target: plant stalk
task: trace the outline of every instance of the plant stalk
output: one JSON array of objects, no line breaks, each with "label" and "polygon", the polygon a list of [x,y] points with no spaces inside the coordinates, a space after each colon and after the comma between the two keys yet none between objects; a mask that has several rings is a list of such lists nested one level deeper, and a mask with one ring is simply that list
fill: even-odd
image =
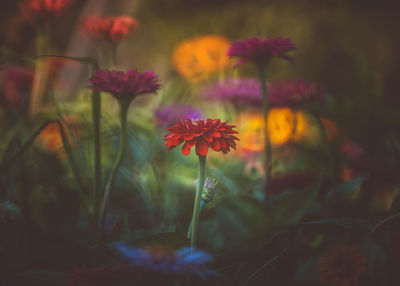
[{"label": "plant stalk", "polygon": [[120,100],[119,104],[120,110],[120,121],[121,135],[119,152],[113,166],[111,173],[107,182],[104,194],[100,215],[98,226],[98,233],[100,239],[104,238],[105,233],[104,232],[104,226],[107,210],[111,189],[112,187],[119,169],[122,162],[126,147],[126,128],[127,114],[129,106],[126,102],[121,102]]},{"label": "plant stalk", "polygon": [[198,183],[196,188],[196,192],[193,212],[192,219],[192,228],[190,234],[191,248],[193,252],[193,250],[196,244],[197,240],[198,226],[201,207],[200,208],[201,202],[201,198],[203,190],[205,179],[206,157],[207,156],[199,156],[198,175]]},{"label": "plant stalk", "polygon": [[[94,140],[94,163],[93,186],[94,210],[94,223],[93,223],[95,234],[97,231],[96,227],[99,219],[100,197],[101,173],[101,154],[100,131],[101,102],[100,92],[93,90],[91,95],[92,111],[93,128]],[[92,77],[97,69],[98,69],[97,62],[93,61],[90,65],[90,76]]]},{"label": "plant stalk", "polygon": [[268,93],[266,81],[266,69],[264,65],[260,65],[258,68],[259,72],[259,76],[262,92],[262,98],[264,118],[264,150],[265,154],[264,163],[266,177],[265,186],[264,188],[266,196],[268,196],[267,190],[271,175],[271,166],[272,158],[271,146],[267,129],[267,123],[269,111]]}]

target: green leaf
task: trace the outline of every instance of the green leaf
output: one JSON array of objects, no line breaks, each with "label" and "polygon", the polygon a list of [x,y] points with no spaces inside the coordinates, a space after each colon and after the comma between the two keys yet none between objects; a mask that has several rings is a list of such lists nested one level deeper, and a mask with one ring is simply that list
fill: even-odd
[{"label": "green leaf", "polygon": [[353,179],[346,182],[333,189],[326,194],[326,198],[329,199],[336,197],[345,198],[347,198],[354,194],[357,190],[358,191],[363,182],[365,181],[366,177],[361,175],[362,176],[358,176]]}]

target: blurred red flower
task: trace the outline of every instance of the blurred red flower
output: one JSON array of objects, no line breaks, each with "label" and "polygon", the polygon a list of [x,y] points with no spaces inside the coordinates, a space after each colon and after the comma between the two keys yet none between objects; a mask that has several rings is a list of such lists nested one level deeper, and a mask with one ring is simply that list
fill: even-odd
[{"label": "blurred red flower", "polygon": [[365,257],[361,255],[357,245],[352,244],[348,245],[343,243],[337,243],[334,247],[325,252],[320,258],[318,262],[319,267],[318,270],[321,283],[327,283],[333,286],[359,286],[359,277],[361,272],[365,271],[365,267],[364,263]]},{"label": "blurred red flower", "polygon": [[290,61],[292,61],[292,58],[286,54],[290,51],[295,50],[295,45],[290,39],[282,37],[272,38],[271,36],[266,38],[249,38],[237,41],[232,42],[230,48],[228,52],[228,57],[238,57],[239,59],[236,65],[240,65],[244,63],[249,61],[256,65],[263,65],[269,62],[270,59],[274,57],[280,57]]},{"label": "blurred red flower", "polygon": [[57,16],[61,14],[69,4],[70,5],[73,0],[25,0],[20,4],[20,8],[21,12],[25,17],[30,18],[36,15],[45,16]]},{"label": "blurred red flower", "polygon": [[94,40],[104,40],[114,44],[118,43],[124,39],[128,34],[130,32],[136,31],[140,23],[135,19],[129,16],[121,15],[123,16],[111,17],[89,16],[81,22],[82,33],[86,36]]},{"label": "blurred red flower", "polygon": [[221,122],[220,119],[194,120],[187,119],[180,121],[175,125],[167,129],[171,132],[164,136],[164,141],[166,141],[167,152],[168,151],[176,147],[185,141],[182,150],[182,155],[189,155],[193,146],[195,146],[196,154],[200,156],[206,156],[208,152],[208,148],[210,147],[215,151],[220,151],[225,154],[230,151],[230,148],[236,149],[236,144],[234,140],[240,140],[231,134],[235,134],[239,132],[232,130],[236,126],[229,125],[225,122]]},{"label": "blurred red flower", "polygon": [[0,71],[0,99],[7,108],[14,108],[23,104],[23,102],[27,101],[32,85],[34,75],[32,71],[26,68],[13,66]]},{"label": "blurred red flower", "polygon": [[364,152],[364,148],[356,143],[345,140],[339,148],[339,149],[341,153],[345,155],[349,158],[353,160],[355,160],[359,159]]}]

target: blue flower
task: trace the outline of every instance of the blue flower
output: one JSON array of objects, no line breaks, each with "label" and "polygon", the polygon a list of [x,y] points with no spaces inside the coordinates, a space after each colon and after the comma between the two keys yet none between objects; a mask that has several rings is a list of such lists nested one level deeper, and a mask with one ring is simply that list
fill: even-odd
[{"label": "blue flower", "polygon": [[125,243],[113,243],[112,247],[117,250],[118,254],[127,259],[127,261],[131,267],[148,272],[153,272],[165,275],[188,276],[193,276],[201,278],[205,278],[211,275],[215,275],[218,273],[207,266],[213,261],[213,257],[205,252],[198,250],[191,251],[189,247],[176,250],[171,248],[160,246],[155,246],[147,247],[142,249],[133,247]]}]

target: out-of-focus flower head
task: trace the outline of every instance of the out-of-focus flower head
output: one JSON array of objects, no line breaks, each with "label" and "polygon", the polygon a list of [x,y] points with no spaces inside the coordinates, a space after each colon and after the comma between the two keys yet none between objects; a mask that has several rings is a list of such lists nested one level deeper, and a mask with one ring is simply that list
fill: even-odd
[{"label": "out-of-focus flower head", "polygon": [[[53,123],[48,124],[39,135],[39,141],[45,148],[51,152],[56,153],[59,151],[62,151],[59,153],[60,157],[66,156],[63,150],[63,143],[59,125],[55,122],[51,122]],[[81,122],[78,116],[69,116],[64,119],[65,123],[62,120],[61,125],[68,141],[70,145],[73,145],[72,139],[70,135],[70,130],[74,135],[78,135]],[[68,125],[67,127],[66,122]]]},{"label": "out-of-focus flower head", "polygon": [[242,155],[245,157],[251,153],[261,153],[264,149],[264,130],[265,126],[263,113],[259,112],[243,112],[237,119],[237,123],[239,132],[238,136],[241,143],[238,149],[238,155]]},{"label": "out-of-focus flower head", "polygon": [[23,16],[30,19],[36,16],[45,17],[54,16],[58,16],[75,0],[23,0],[20,5],[20,10]]},{"label": "out-of-focus flower head", "polygon": [[157,125],[165,128],[166,127],[171,125],[179,121],[187,118],[190,119],[199,119],[204,117],[201,111],[191,106],[175,103],[173,104],[163,104],[158,107],[154,112],[157,120]]},{"label": "out-of-focus flower head", "polygon": [[160,273],[166,275],[172,275],[190,277],[198,277],[203,278],[215,274],[215,272],[209,268],[209,263],[213,262],[212,256],[200,250],[191,250],[191,248],[174,249],[162,246],[150,246],[143,249],[135,248],[124,243],[117,243],[113,246],[121,256],[125,257],[130,267],[143,270],[150,273]]},{"label": "out-of-focus flower head", "polygon": [[258,106],[262,103],[261,90],[261,86],[258,80],[247,78],[242,78],[236,79],[232,78],[230,79],[226,79],[221,82],[217,82],[209,85],[202,94],[205,98],[213,100],[226,101],[230,101],[236,106],[251,105]]},{"label": "out-of-focus flower head", "polygon": [[318,103],[322,104],[324,101],[324,94],[322,88],[316,84],[299,79],[293,80],[279,80],[268,84],[268,98],[270,106],[283,107],[292,107],[300,104],[311,103]]},{"label": "out-of-focus flower head", "polygon": [[199,82],[208,79],[212,73],[224,71],[229,66],[230,62],[229,58],[227,57],[227,53],[229,46],[229,40],[221,36],[215,35],[209,35],[205,36],[201,36],[192,38],[184,41],[175,48],[172,59],[177,70],[181,75],[191,82]]},{"label": "out-of-focus flower head", "polygon": [[173,149],[185,141],[182,150],[182,155],[189,155],[193,146],[195,146],[197,156],[206,156],[208,152],[208,148],[210,147],[215,151],[220,151],[225,154],[230,151],[230,148],[236,149],[236,144],[234,140],[240,140],[231,134],[239,133],[232,129],[236,126],[228,125],[226,121],[222,123],[220,119],[194,120],[187,119],[179,121],[176,125],[168,128],[169,133],[163,137],[166,142],[167,151]]},{"label": "out-of-focus flower head", "polygon": [[135,69],[131,69],[125,72],[113,70],[97,70],[89,80],[91,84],[90,88],[97,91],[110,93],[118,100],[129,104],[136,96],[147,93],[153,93],[161,88],[158,77],[151,71],[140,72]]},{"label": "out-of-focus flower head", "polygon": [[289,108],[271,108],[268,114],[267,123],[267,130],[269,138],[270,143],[274,145],[278,145],[286,143],[290,140],[295,133],[296,121],[296,113]]},{"label": "out-of-focus flower head", "polygon": [[137,30],[139,26],[139,22],[132,17],[124,15],[120,16],[112,17],[88,16],[82,21],[81,26],[82,33],[89,38],[96,40],[102,40],[110,42],[115,44],[120,42],[125,39],[128,34],[133,32]]},{"label": "out-of-focus flower head", "polygon": [[363,147],[357,144],[346,140],[346,141],[343,142],[340,147],[340,152],[345,155],[349,158],[353,160],[357,160],[364,152],[364,151]]},{"label": "out-of-focus flower head", "polygon": [[236,57],[240,59],[235,65],[240,65],[246,62],[251,62],[257,66],[263,66],[267,64],[271,58],[275,57],[279,57],[290,61],[294,60],[287,53],[295,49],[295,45],[290,39],[282,37],[272,38],[274,37],[269,37],[265,38],[249,38],[237,41],[232,42],[228,52],[228,57]]},{"label": "out-of-focus flower head", "polygon": [[0,71],[0,92],[1,100],[7,108],[14,108],[22,104],[29,99],[28,98],[32,85],[34,75],[32,71],[26,68],[13,66],[14,67],[8,67]]},{"label": "out-of-focus flower head", "polygon": [[[271,145],[277,146],[291,142],[301,142],[313,135],[313,133],[308,132],[312,129],[310,125],[311,124],[307,119],[303,110],[293,110],[287,107],[283,108],[274,107],[269,110],[267,121],[267,131]],[[251,112],[243,112],[238,118],[237,123],[240,132],[238,136],[241,142],[240,147],[238,150],[238,155],[242,155],[245,158],[263,151],[264,149],[264,130],[265,126],[264,121],[264,115],[260,112],[249,111]]]},{"label": "out-of-focus flower head", "polygon": [[322,255],[318,261],[318,270],[321,283],[326,283],[333,286],[359,286],[359,277],[362,272],[366,270],[364,265],[365,257],[361,255],[357,245],[351,244],[337,243],[333,248],[329,249],[324,253]]}]

